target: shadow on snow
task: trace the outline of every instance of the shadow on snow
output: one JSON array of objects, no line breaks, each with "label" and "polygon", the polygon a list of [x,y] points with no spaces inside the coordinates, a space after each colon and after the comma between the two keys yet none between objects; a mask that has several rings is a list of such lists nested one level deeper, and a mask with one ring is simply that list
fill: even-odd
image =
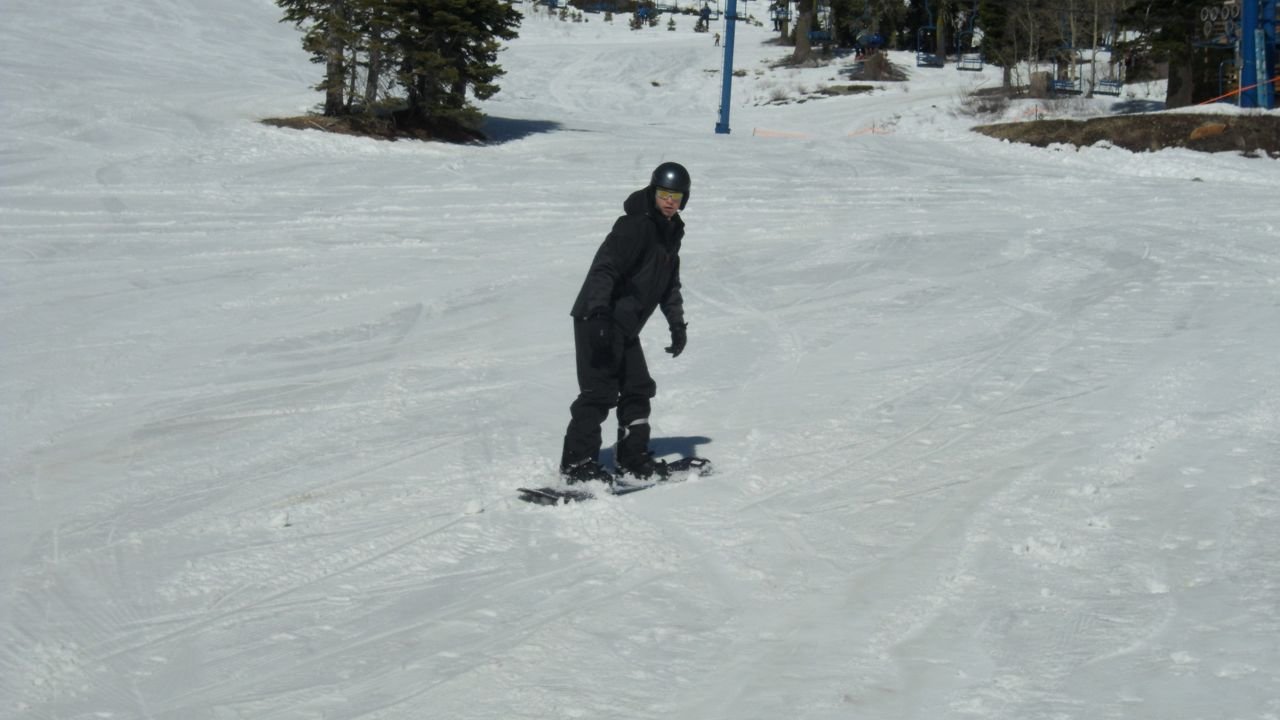
[{"label": "shadow on snow", "polygon": [[[713,439],[703,436],[682,436],[674,437],[651,438],[650,446],[655,458],[660,459],[669,456],[690,457],[694,456],[705,457],[697,451],[700,446],[711,444]],[[602,449],[600,463],[609,468],[616,468],[613,446]]]},{"label": "shadow on snow", "polygon": [[500,144],[523,139],[538,134],[553,132],[564,129],[561,123],[553,121],[494,117],[490,116],[485,119],[480,131],[487,137],[486,144]]}]

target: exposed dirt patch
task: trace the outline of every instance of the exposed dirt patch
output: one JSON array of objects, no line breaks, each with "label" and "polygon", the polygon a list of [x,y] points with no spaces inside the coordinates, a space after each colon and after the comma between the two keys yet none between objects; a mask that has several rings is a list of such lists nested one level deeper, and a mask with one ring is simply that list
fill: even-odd
[{"label": "exposed dirt patch", "polygon": [[823,95],[828,96],[840,96],[870,93],[878,89],[874,86],[868,85],[849,84],[847,85],[827,86],[819,88],[818,92]]},{"label": "exposed dirt patch", "polygon": [[992,137],[1044,147],[1055,143],[1088,146],[1104,141],[1135,152],[1150,151],[1178,147],[1207,152],[1239,152],[1247,155],[1280,158],[1280,115],[1239,115],[1148,114],[1099,118],[1080,121],[1070,120],[1039,120],[1017,123],[978,126],[974,130]]}]

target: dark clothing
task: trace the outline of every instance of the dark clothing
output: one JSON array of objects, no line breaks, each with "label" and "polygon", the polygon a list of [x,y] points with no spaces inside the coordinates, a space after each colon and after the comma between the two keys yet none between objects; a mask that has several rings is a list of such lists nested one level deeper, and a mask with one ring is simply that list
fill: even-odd
[{"label": "dark clothing", "polygon": [[614,362],[604,367],[592,367],[590,343],[585,336],[585,321],[574,319],[577,377],[580,393],[570,407],[571,417],[565,438],[561,464],[562,468],[585,459],[597,460],[602,444],[601,426],[607,418],[610,410],[616,407],[619,428],[626,427],[638,421],[646,421],[650,413],[650,400],[656,395],[656,385],[649,373],[639,339],[624,340],[621,335],[614,334]]},{"label": "dark clothing", "polygon": [[679,252],[685,224],[677,213],[669,222],[656,208],[652,188],[633,192],[624,203],[625,214],[616,220],[612,229],[597,251],[571,312],[574,318],[584,319],[596,312],[607,312],[613,317],[617,330],[627,338],[636,338],[655,309],[660,307],[669,325],[683,324],[683,305],[679,275]]},{"label": "dark clothing", "polygon": [[[625,215],[618,218],[596,253],[571,312],[573,317],[579,394],[571,407],[571,419],[566,432],[561,462],[562,469],[585,460],[597,460],[602,443],[601,426],[615,406],[619,429],[636,428],[628,444],[647,443],[650,400],[657,394],[638,336],[655,309],[661,308],[669,325],[683,325],[683,304],[680,289],[678,254],[685,227],[678,214],[668,221],[655,206],[653,189],[647,188],[631,194],[624,203]],[[601,312],[614,319],[613,359],[600,367],[593,367],[586,318]]]}]

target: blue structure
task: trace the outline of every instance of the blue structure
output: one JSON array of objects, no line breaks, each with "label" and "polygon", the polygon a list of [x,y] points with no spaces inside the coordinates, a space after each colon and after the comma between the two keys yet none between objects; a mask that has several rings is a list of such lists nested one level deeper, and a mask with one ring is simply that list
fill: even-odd
[{"label": "blue structure", "polygon": [[[1215,26],[1215,21],[1202,14],[1202,19],[1206,19],[1205,36],[1194,43],[1198,46],[1231,52],[1232,57],[1219,64],[1219,91],[1225,93],[1216,100],[1225,101],[1229,99],[1242,107],[1275,109],[1280,75],[1280,56],[1277,51],[1277,0],[1243,0],[1227,18],[1224,13],[1222,26]],[[1238,78],[1238,91],[1228,92],[1227,87]]]},{"label": "blue structure", "polygon": [[856,46],[864,53],[883,48],[886,44],[885,38],[878,33],[873,33],[869,31],[859,33],[855,40]]},{"label": "blue structure", "polygon": [[815,0],[815,27],[808,32],[808,38],[811,44],[829,44],[833,42],[834,36],[832,25],[832,14],[829,1],[825,0]]},{"label": "blue structure", "polygon": [[1277,0],[1246,0],[1242,3],[1240,49],[1241,70],[1240,85],[1241,91],[1239,102],[1242,107],[1275,109],[1277,75],[1279,71],[1277,52]]},{"label": "blue structure", "polygon": [[967,16],[967,24],[964,30],[960,32],[957,38],[957,70],[968,71],[982,71],[984,66],[984,59],[980,48],[974,47],[976,21],[978,14],[978,0],[974,0],[972,7]]},{"label": "blue structure", "polygon": [[1097,81],[1093,91],[1095,95],[1119,96],[1123,89],[1123,81],[1115,79],[1101,79]]},{"label": "blue structure", "polygon": [[[927,0],[924,1],[924,9],[929,24],[921,27],[917,30],[916,46],[917,60],[917,67],[943,67],[945,63],[945,55],[943,50],[937,47],[937,28]],[[926,39],[932,50],[925,51]]]},{"label": "blue structure", "polygon": [[737,16],[737,0],[728,0],[726,15],[726,28],[724,42],[724,61],[722,75],[722,93],[719,120],[714,130],[718,134],[730,134],[729,119],[733,64],[733,54],[735,31]]}]

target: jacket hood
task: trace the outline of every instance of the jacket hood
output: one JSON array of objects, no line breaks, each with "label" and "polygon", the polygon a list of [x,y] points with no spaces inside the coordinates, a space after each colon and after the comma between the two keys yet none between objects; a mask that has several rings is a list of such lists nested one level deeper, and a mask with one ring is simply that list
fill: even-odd
[{"label": "jacket hood", "polygon": [[646,187],[631,193],[624,202],[624,212],[628,215],[644,215],[649,214],[649,210],[655,208],[652,188]]},{"label": "jacket hood", "polygon": [[[626,215],[638,215],[647,216],[657,219],[662,219],[662,215],[657,211],[655,196],[655,189],[651,186],[632,192],[624,202],[624,211]],[[684,228],[682,216],[678,213],[671,220],[677,227]]]}]

